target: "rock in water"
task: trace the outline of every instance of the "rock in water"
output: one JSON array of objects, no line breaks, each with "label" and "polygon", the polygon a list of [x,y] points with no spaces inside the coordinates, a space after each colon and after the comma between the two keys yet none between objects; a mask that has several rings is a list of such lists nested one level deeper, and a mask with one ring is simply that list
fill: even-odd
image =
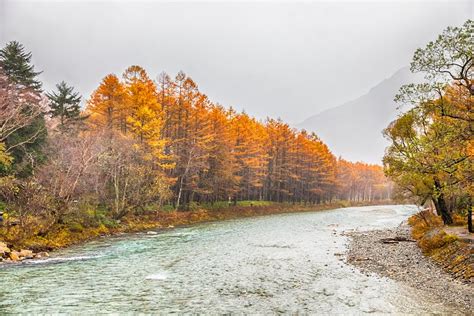
[{"label": "rock in water", "polygon": [[35,258],[45,258],[49,257],[49,254],[46,252],[40,252],[36,254],[35,253]]}]

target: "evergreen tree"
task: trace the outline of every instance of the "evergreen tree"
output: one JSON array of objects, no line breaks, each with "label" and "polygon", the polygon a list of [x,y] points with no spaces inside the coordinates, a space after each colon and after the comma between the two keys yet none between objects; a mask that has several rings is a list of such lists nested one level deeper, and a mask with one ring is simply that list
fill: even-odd
[{"label": "evergreen tree", "polygon": [[16,41],[10,41],[4,48],[0,50],[0,64],[12,83],[24,85],[25,86],[33,89],[37,92],[41,92],[42,83],[35,78],[42,72],[35,72],[34,67],[31,63],[32,56],[31,52],[25,52],[25,49],[23,45]]},{"label": "evergreen tree", "polygon": [[[5,143],[6,147],[11,149],[10,153],[13,158],[13,170],[18,176],[23,177],[30,175],[33,171],[34,166],[45,159],[43,153],[41,152],[43,145],[46,141],[47,134],[44,115],[41,114],[36,116],[30,125],[21,128],[14,132],[7,138]],[[34,72],[34,66],[30,63],[32,55],[31,52],[25,52],[24,46],[16,41],[11,41],[2,49],[0,49],[0,66],[7,76],[10,82],[22,86],[23,89],[29,90],[31,97],[26,102],[33,102],[36,104],[28,104],[24,107],[25,111],[29,111],[27,107],[38,107],[41,100],[41,83],[37,78],[40,72]]]},{"label": "evergreen tree", "polygon": [[50,101],[51,110],[49,113],[52,117],[56,117],[60,119],[60,128],[64,129],[68,123],[76,121],[80,118],[80,105],[81,97],[78,92],[75,92],[73,86],[68,86],[66,82],[62,81],[62,82],[56,85],[57,91],[53,91],[46,94]]}]

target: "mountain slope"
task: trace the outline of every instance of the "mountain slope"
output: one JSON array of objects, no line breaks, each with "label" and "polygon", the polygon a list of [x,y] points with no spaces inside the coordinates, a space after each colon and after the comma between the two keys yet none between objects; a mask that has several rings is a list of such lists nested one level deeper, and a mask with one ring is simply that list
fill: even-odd
[{"label": "mountain slope", "polygon": [[389,142],[383,138],[382,131],[388,124],[396,118],[399,112],[393,99],[400,86],[404,84],[417,81],[415,75],[410,72],[408,66],[399,70],[389,78],[384,80],[374,87],[365,95],[336,107],[324,111],[307,119],[296,127],[315,132],[330,147],[334,154],[353,161],[361,161],[373,163],[380,163],[385,149]]}]

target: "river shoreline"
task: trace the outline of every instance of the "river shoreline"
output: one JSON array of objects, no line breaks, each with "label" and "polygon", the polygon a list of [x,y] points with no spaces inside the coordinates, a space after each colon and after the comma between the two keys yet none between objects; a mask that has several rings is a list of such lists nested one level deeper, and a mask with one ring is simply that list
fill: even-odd
[{"label": "river shoreline", "polygon": [[[107,227],[103,226],[86,228],[79,230],[71,230],[64,227],[58,227],[47,235],[43,237],[26,240],[17,243],[0,238],[0,242],[6,243],[11,251],[20,252],[22,250],[33,251],[35,255],[38,253],[53,252],[57,250],[79,245],[104,237],[110,237],[122,234],[162,230],[178,227],[183,227],[201,223],[220,221],[242,218],[262,216],[287,213],[310,212],[315,212],[350,207],[377,205],[389,205],[392,201],[362,202],[354,202],[342,201],[337,203],[325,204],[300,204],[274,203],[270,205],[260,206],[232,206],[212,210],[208,209],[200,209],[191,211],[155,212],[146,216],[125,218],[118,227]],[[8,256],[8,254],[4,254],[3,260],[0,260],[0,265],[16,263],[26,260],[32,259],[36,256],[19,258],[19,260],[11,260]]]},{"label": "river shoreline", "polygon": [[220,314],[257,314],[262,313],[352,315],[368,313],[383,314],[420,315],[431,314],[462,315],[459,308],[439,302],[431,295],[379,276],[355,272],[355,268],[341,262],[341,258],[349,242],[342,232],[373,228],[382,229],[392,228],[417,210],[414,206],[389,205],[337,209],[325,212],[303,212],[208,223],[173,229],[157,230],[102,239],[55,253],[50,259],[0,267],[0,276],[3,285],[0,290],[0,314],[44,314],[52,310],[62,314],[133,313],[205,313],[210,310]]},{"label": "river shoreline", "polygon": [[[428,257],[422,254],[421,250],[415,242],[411,240],[410,227],[407,222],[402,222],[398,227],[391,229],[378,230],[359,232],[351,232],[344,234],[350,238],[346,261],[367,274],[374,273],[380,276],[389,278],[407,285],[411,287],[428,293],[444,304],[456,307],[468,315],[472,314],[472,306],[474,306],[474,293],[472,284],[462,282],[446,272],[437,264]],[[383,243],[383,239],[398,237],[407,241]]]}]

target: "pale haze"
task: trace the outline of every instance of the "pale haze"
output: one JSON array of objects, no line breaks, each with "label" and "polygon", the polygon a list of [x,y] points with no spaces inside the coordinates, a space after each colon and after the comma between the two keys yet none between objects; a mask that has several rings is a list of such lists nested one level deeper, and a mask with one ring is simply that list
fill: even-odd
[{"label": "pale haze", "polygon": [[[361,96],[382,81],[408,65],[415,49],[423,46],[449,25],[460,25],[474,14],[472,1],[324,2],[189,2],[87,1],[12,1],[0,0],[0,46],[11,40],[19,40],[33,53],[36,69],[44,71],[41,75],[46,90],[52,89],[55,83],[64,80],[73,85],[87,99],[103,77],[109,73],[121,74],[127,66],[134,64],[142,65],[153,79],[163,70],[174,76],[180,69],[190,75],[213,101],[248,113],[260,119],[268,117],[280,118],[295,126],[315,114]],[[354,160],[379,161],[380,152],[366,156],[353,154],[329,143],[335,153]],[[304,126],[318,133],[318,126]],[[394,97],[387,95],[388,103]]]}]

